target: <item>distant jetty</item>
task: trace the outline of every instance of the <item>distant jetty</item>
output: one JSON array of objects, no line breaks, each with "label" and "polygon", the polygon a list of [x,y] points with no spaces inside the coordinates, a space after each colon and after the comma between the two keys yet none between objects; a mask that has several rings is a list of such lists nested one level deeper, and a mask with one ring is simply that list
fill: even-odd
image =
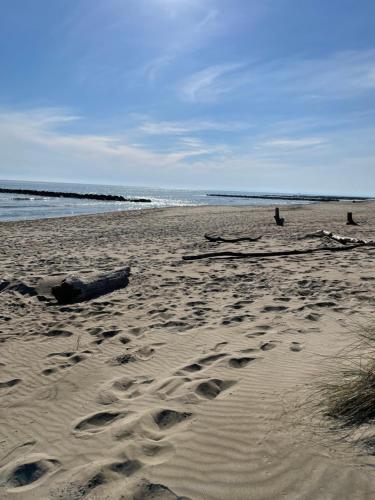
[{"label": "distant jetty", "polygon": [[146,198],[126,198],[120,195],[102,194],[87,193],[61,192],[38,190],[4,188],[0,188],[0,193],[11,193],[16,194],[36,196],[47,197],[60,197],[67,198],[86,199],[102,201],[112,201],[142,203],[151,203],[151,200]]},{"label": "distant jetty", "polygon": [[344,200],[355,201],[363,201],[368,200],[371,198],[361,197],[341,196],[337,197],[335,196],[313,195],[278,195],[274,194],[256,195],[247,195],[217,194],[207,194],[207,196],[216,197],[238,198],[253,199],[283,200],[296,201],[328,202],[340,201]]}]

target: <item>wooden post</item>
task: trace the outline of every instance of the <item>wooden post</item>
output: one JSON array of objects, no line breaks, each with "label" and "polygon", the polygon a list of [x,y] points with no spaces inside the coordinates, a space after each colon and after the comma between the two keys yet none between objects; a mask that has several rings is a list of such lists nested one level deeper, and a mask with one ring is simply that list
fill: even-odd
[{"label": "wooden post", "polygon": [[283,226],[285,221],[283,217],[282,219],[279,214],[279,209],[277,206],[275,209],[275,213],[274,218],[278,226]]},{"label": "wooden post", "polygon": [[358,223],[354,221],[352,216],[352,212],[348,212],[347,215],[347,225],[358,225]]}]

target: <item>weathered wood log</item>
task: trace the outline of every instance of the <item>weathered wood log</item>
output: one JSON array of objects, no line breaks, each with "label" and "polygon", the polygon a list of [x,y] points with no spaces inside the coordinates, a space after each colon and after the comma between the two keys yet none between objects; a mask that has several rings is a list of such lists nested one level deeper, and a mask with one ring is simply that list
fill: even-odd
[{"label": "weathered wood log", "polygon": [[236,238],[225,238],[220,236],[214,235],[205,234],[204,236],[208,241],[213,242],[221,242],[234,243],[244,241],[254,242],[258,241],[263,237],[261,236],[255,237],[255,238],[247,236]]},{"label": "weathered wood log", "polygon": [[99,276],[91,281],[85,281],[75,276],[65,278],[60,284],[53,287],[51,291],[58,303],[65,304],[86,301],[112,292],[117,289],[123,288],[128,284],[128,280],[130,273],[130,267],[125,267],[125,268],[106,274]]},{"label": "weathered wood log", "polygon": [[279,212],[279,208],[276,207],[275,209],[275,213],[274,218],[278,226],[283,226],[285,221],[285,219],[281,217],[280,218]]},{"label": "weathered wood log", "polygon": [[352,212],[348,212],[347,215],[347,225],[358,225],[358,223],[353,220],[353,217]]},{"label": "weathered wood log", "polygon": [[304,239],[305,238],[320,237],[326,237],[333,240],[345,245],[348,243],[351,244],[362,245],[375,246],[375,240],[366,240],[349,237],[336,234],[326,230],[319,230],[319,231],[305,235]]},{"label": "weathered wood log", "polygon": [[272,257],[289,256],[309,254],[320,252],[337,252],[351,250],[356,248],[363,247],[363,243],[349,246],[339,247],[324,247],[309,249],[302,249],[290,250],[267,252],[258,252],[244,253],[229,251],[217,252],[213,252],[201,254],[184,256],[181,258],[188,261],[209,258],[218,258],[222,257],[235,258],[265,258]]}]

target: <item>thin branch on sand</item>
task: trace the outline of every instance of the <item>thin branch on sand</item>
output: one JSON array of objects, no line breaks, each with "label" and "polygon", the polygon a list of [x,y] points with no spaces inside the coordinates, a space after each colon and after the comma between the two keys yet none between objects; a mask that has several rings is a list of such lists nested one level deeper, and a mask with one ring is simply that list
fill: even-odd
[{"label": "thin branch on sand", "polygon": [[262,237],[263,236],[253,237],[247,236],[236,238],[225,238],[217,235],[213,235],[205,234],[204,236],[208,241],[213,242],[217,242],[221,243],[222,242],[233,243],[245,241],[254,242],[259,241]]},{"label": "thin branch on sand", "polygon": [[363,246],[363,243],[359,243],[354,245],[341,247],[324,247],[309,249],[301,249],[267,252],[255,252],[245,253],[229,251],[217,252],[213,252],[201,254],[183,256],[182,259],[188,261],[209,258],[257,258],[279,257],[309,254],[320,252],[338,252],[351,250]]}]

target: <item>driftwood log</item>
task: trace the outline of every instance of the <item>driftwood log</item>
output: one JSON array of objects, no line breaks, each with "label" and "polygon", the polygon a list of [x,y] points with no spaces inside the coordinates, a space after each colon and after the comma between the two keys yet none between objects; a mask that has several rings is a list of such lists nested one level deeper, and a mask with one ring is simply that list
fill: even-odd
[{"label": "driftwood log", "polygon": [[347,225],[358,225],[358,223],[353,220],[353,217],[352,212],[348,212],[347,215]]},{"label": "driftwood log", "polygon": [[208,241],[213,242],[222,242],[233,243],[245,241],[254,242],[258,241],[263,237],[261,236],[255,237],[255,238],[247,236],[236,238],[225,238],[217,235],[213,235],[205,234],[204,236]]},{"label": "driftwood log", "polygon": [[279,208],[276,207],[275,209],[275,213],[274,218],[278,226],[282,226],[284,225],[285,219],[281,217],[280,216],[279,212]]},{"label": "driftwood log", "polygon": [[339,235],[326,230],[321,230],[307,235],[303,238],[322,237],[326,237],[333,240],[338,242],[344,245],[348,244],[361,245],[375,246],[375,240],[366,240],[355,238]]},{"label": "driftwood log", "polygon": [[65,304],[86,301],[111,292],[124,287],[128,284],[128,280],[130,273],[130,267],[125,267],[125,268],[106,274],[101,275],[90,281],[85,281],[75,276],[65,278],[60,284],[53,287],[51,291],[58,303]]},{"label": "driftwood log", "polygon": [[229,251],[215,252],[193,255],[183,256],[182,259],[188,261],[209,258],[237,258],[265,258],[272,257],[289,256],[309,254],[320,252],[338,252],[351,250],[363,246],[363,242],[349,246],[337,247],[324,247],[309,249],[276,251],[270,252],[258,252],[244,253]]}]

